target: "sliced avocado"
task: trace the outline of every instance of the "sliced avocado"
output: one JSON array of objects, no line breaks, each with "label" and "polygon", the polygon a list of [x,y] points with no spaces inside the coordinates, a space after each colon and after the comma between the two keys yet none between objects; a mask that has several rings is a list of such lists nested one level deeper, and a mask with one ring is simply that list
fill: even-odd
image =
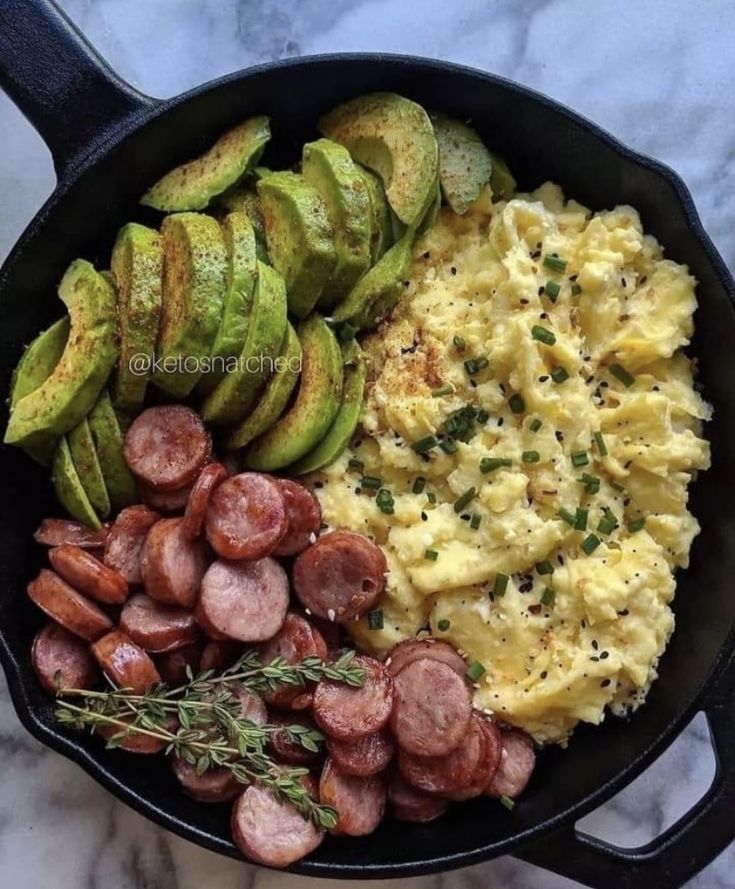
[{"label": "sliced avocado", "polygon": [[289,472],[298,475],[318,470],[336,460],[347,446],[357,426],[362,409],[366,378],[366,365],[360,349],[354,339],[342,345],[342,354],[344,366],[344,377],[340,407],[335,419],[324,437],[311,452],[289,467]]},{"label": "sliced avocado", "polygon": [[290,408],[265,434],[255,440],[245,454],[245,465],[251,469],[269,471],[285,467],[310,452],[326,433],[339,410],[343,378],[342,358],[338,341],[332,331],[321,316],[315,313],[298,325],[297,331],[303,354],[301,378],[297,394]]},{"label": "sliced avocado", "polygon": [[123,434],[108,392],[103,392],[88,417],[89,426],[111,508],[115,512],[138,501],[139,496],[136,482],[126,463],[123,452]]},{"label": "sliced avocado", "polygon": [[70,325],[68,339],[62,355],[45,381],[31,392],[17,399],[11,412],[4,440],[27,448],[43,447],[78,424],[92,408],[115,363],[117,352],[116,296],[111,285],[86,260],[76,260],[70,265],[59,286],[59,295],[69,311]]},{"label": "sliced avocado", "polygon": [[224,133],[205,154],[172,170],[156,183],[141,199],[142,204],[167,212],[201,210],[208,206],[211,200],[237,183],[257,163],[270,136],[269,117],[261,115],[252,118]]},{"label": "sliced avocado", "polygon": [[516,191],[517,183],[504,159],[492,152],[492,173],[490,179],[490,185],[493,197],[499,200],[510,200]]},{"label": "sliced avocado", "polygon": [[381,258],[393,242],[393,237],[391,223],[391,211],[385,196],[385,192],[381,180],[367,168],[360,167],[366,182],[371,209],[372,219],[371,244],[371,263],[373,264]]},{"label": "sliced avocado", "polygon": [[257,262],[257,281],[253,296],[253,303],[244,345],[238,361],[238,367],[226,375],[202,403],[200,413],[205,422],[226,425],[239,421],[247,414],[258,392],[271,374],[286,331],[287,317],[285,282],[278,272],[263,263]]},{"label": "sliced avocado", "polygon": [[212,350],[211,370],[201,378],[197,391],[205,394],[212,391],[225,374],[231,361],[240,356],[245,341],[257,271],[257,254],[254,228],[247,215],[241,212],[234,212],[227,215],[221,224],[227,252],[227,265],[224,304],[222,316]]},{"label": "sliced avocado", "polygon": [[232,450],[243,447],[268,430],[278,419],[285,409],[292,392],[299,378],[302,356],[302,349],[295,331],[289,323],[286,332],[279,357],[276,361],[275,371],[266,385],[254,409],[241,424],[234,428],[225,442],[225,448]]},{"label": "sliced avocado", "polygon": [[431,117],[439,149],[439,161],[441,188],[448,205],[456,214],[463,215],[479,196],[482,190],[490,180],[493,167],[492,156],[475,130],[462,122],[435,112]]},{"label": "sliced avocado", "polygon": [[111,266],[117,291],[118,316],[120,328],[120,355],[114,389],[115,402],[122,410],[137,411],[143,403],[149,375],[143,365],[136,367],[136,355],[153,356],[155,347],[161,313],[162,293],[163,253],[162,241],[158,232],[137,223],[129,223],[119,231],[112,253]]},{"label": "sliced avocado", "polygon": [[228,212],[242,212],[246,214],[252,223],[257,240],[265,247],[266,235],[260,200],[254,188],[241,185],[222,195],[217,203]]},{"label": "sliced avocado", "polygon": [[67,434],[67,438],[73,463],[80,481],[93,507],[98,515],[104,517],[109,514],[111,505],[88,420],[86,418]]},{"label": "sliced avocado", "polygon": [[380,92],[355,98],[337,107],[319,120],[320,131],[329,138],[345,146],[356,161],[376,172],[382,178],[389,204],[403,223],[414,226],[419,223],[433,193],[433,183],[438,164],[438,147],[431,122],[425,110],[415,102],[394,93]]},{"label": "sliced avocado", "polygon": [[161,229],[164,251],[164,268],[162,313],[156,355],[159,364],[151,378],[158,387],[173,397],[182,398],[188,395],[202,375],[203,359],[209,358],[222,315],[226,270],[226,248],[221,228],[213,217],[194,213],[179,213],[165,218]]},{"label": "sliced avocado", "polygon": [[411,263],[411,252],[414,236],[413,230],[409,229],[402,237],[355,286],[344,302],[340,304],[332,314],[332,321],[336,323],[348,322],[354,328],[361,329],[371,325],[382,319],[393,309],[405,287],[405,282],[409,276]]},{"label": "sliced avocado", "polygon": [[440,185],[439,178],[437,177],[434,195],[431,200],[417,229],[417,234],[422,235],[431,229],[436,222],[441,208],[442,197],[442,193]]},{"label": "sliced avocado", "polygon": [[52,480],[57,498],[61,504],[72,517],[97,530],[101,527],[101,522],[94,509],[81,482],[73,461],[67,437],[62,436],[57,445],[52,462]]},{"label": "sliced avocado", "polygon": [[312,310],[336,264],[336,253],[326,207],[317,190],[300,175],[289,171],[272,173],[258,181],[258,189],[265,225],[268,252],[274,266],[284,278],[287,290],[289,311],[299,317],[304,317]]},{"label": "sliced avocado", "polygon": [[336,257],[336,265],[318,300],[318,308],[326,310],[334,306],[354,285],[370,266],[370,242],[372,230],[372,221],[370,199],[364,175],[344,147],[327,139],[321,139],[303,146],[302,175],[318,192],[325,204],[332,231]]}]

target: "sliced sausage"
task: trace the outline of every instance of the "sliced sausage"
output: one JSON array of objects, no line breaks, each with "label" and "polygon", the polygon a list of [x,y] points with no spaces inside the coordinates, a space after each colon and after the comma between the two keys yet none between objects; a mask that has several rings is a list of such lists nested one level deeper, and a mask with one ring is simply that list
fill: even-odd
[{"label": "sliced sausage", "polygon": [[133,694],[143,694],[160,681],[160,676],[153,661],[145,651],[137,645],[126,635],[118,630],[113,630],[92,644],[92,654],[108,677],[120,688],[130,689]]},{"label": "sliced sausage", "polygon": [[464,660],[452,646],[447,643],[431,639],[419,640],[413,638],[397,643],[390,652],[385,664],[392,676],[396,676],[404,667],[416,660],[426,658],[444,662],[463,678],[466,676],[467,665]]},{"label": "sliced sausage", "polygon": [[206,671],[213,670],[218,673],[234,664],[243,653],[243,647],[240,643],[230,640],[225,640],[221,641],[211,641],[206,644],[202,653],[200,664],[200,671]]},{"label": "sliced sausage", "polygon": [[485,737],[482,728],[473,721],[461,743],[449,754],[442,756],[418,756],[399,748],[398,763],[401,774],[412,785],[427,792],[445,794],[465,788],[469,785],[485,752]]},{"label": "sliced sausage", "polygon": [[407,783],[402,777],[399,772],[395,771],[390,780],[388,790],[388,797],[392,813],[397,819],[415,823],[427,823],[441,816],[446,811],[448,804],[445,799],[435,794],[430,794],[420,790]]},{"label": "sliced sausage", "polygon": [[295,592],[305,608],[316,615],[340,623],[345,623],[364,614],[373,606],[384,590],[387,562],[381,549],[365,536],[349,531],[335,531],[321,537],[297,557],[292,570]]},{"label": "sliced sausage", "polygon": [[80,689],[92,689],[99,678],[99,671],[86,643],[57,624],[52,622],[42,628],[34,638],[31,650],[31,659],[34,670],[41,684],[45,690],[54,695],[62,688]]},{"label": "sliced sausage", "polygon": [[190,539],[201,537],[208,503],[211,495],[216,486],[229,476],[227,471],[221,464],[213,462],[204,467],[191,489],[186,505],[183,528],[185,536]]},{"label": "sliced sausage", "polygon": [[153,598],[163,603],[190,608],[194,605],[208,564],[206,546],[199,540],[191,541],[184,537],[181,518],[161,519],[150,529],[143,548],[141,560],[141,572],[146,591]]},{"label": "sliced sausage", "polygon": [[207,538],[214,549],[222,558],[234,560],[244,559],[257,560],[270,554],[286,533],[288,522],[284,499],[276,480],[266,475],[255,473],[241,473],[226,480],[218,485],[210,496],[206,511],[205,530]]},{"label": "sliced sausage", "polygon": [[240,718],[247,720],[258,726],[262,726],[267,723],[268,715],[265,705],[262,699],[243,685],[233,681],[228,687],[239,701],[240,707]]},{"label": "sliced sausage", "polygon": [[187,505],[193,486],[189,485],[169,491],[159,491],[141,482],[139,485],[141,496],[145,504],[151,508],[166,514],[179,514],[183,513]]},{"label": "sliced sausage", "polygon": [[483,738],[483,751],[471,780],[467,786],[458,790],[447,792],[446,797],[453,801],[463,801],[481,796],[486,791],[498,768],[501,756],[502,744],[499,731],[493,723],[487,718],[474,711],[471,719],[480,727]]},{"label": "sliced sausage", "polygon": [[[231,825],[233,840],[244,856],[257,863],[276,868],[286,867],[307,855],[319,846],[325,836],[324,831],[316,827],[313,822],[304,818],[290,802],[280,800],[271,790],[255,784],[248,787],[238,798],[233,807]],[[314,784],[305,777],[305,781],[312,796],[316,795]]]},{"label": "sliced sausage", "polygon": [[343,647],[344,639],[343,640],[344,633],[343,628],[338,624],[326,619],[310,614],[308,618],[309,622],[317,629],[324,640],[327,646],[328,651],[335,652]]},{"label": "sliced sausage", "polygon": [[75,545],[63,544],[49,550],[49,559],[56,572],[71,585],[100,602],[108,604],[121,604],[126,600],[128,593],[128,583],[120,572],[106,565],[85,549]]},{"label": "sliced sausage", "polygon": [[388,731],[383,730],[362,737],[353,742],[340,741],[333,738],[328,738],[326,744],[329,755],[342,772],[361,777],[366,777],[381,772],[387,768],[394,754],[395,745]]},{"label": "sliced sausage", "polygon": [[288,523],[286,533],[274,550],[274,554],[280,556],[293,556],[300,553],[316,541],[321,525],[321,510],[316,496],[304,486],[290,479],[282,479],[278,478],[277,483],[285,502]]},{"label": "sliced sausage", "polygon": [[504,730],[500,733],[502,746],[498,767],[492,779],[487,787],[487,794],[495,797],[506,796],[512,798],[519,796],[525,788],[534,770],[536,757],[532,739],[524,732],[517,730]]},{"label": "sliced sausage", "polygon": [[213,767],[199,775],[196,766],[179,757],[173,757],[172,766],[175,775],[186,794],[197,801],[207,803],[219,803],[236,798],[242,787],[228,767]]},{"label": "sliced sausage", "polygon": [[[146,755],[156,754],[162,752],[168,744],[169,740],[152,737],[141,733],[132,732],[117,743],[117,748],[129,752]],[[95,732],[108,741],[121,730],[121,726],[107,725],[95,727]],[[178,720],[172,715],[166,717],[162,726],[171,733],[175,732],[178,727]],[[130,723],[134,717],[119,716],[120,721]]]},{"label": "sliced sausage", "polygon": [[87,549],[96,549],[104,546],[110,532],[110,525],[105,525],[96,531],[77,521],[65,519],[48,518],[43,520],[38,528],[34,533],[34,539],[40,544],[50,546],[59,546],[65,544],[75,545]]},{"label": "sliced sausage", "polygon": [[471,695],[466,683],[447,663],[429,659],[422,659],[413,662],[404,667],[394,679],[394,698],[391,727],[400,746],[408,752],[423,756],[439,756],[447,754],[459,744],[467,733],[471,714]]},{"label": "sliced sausage", "polygon": [[364,669],[365,679],[362,687],[355,687],[334,680],[324,679],[319,682],[314,693],[313,710],[315,720],[321,729],[330,736],[339,740],[353,742],[366,735],[379,731],[388,721],[393,703],[393,690],[391,677],[380,662],[370,657],[358,655],[352,660],[352,666]]},{"label": "sliced sausage", "polygon": [[122,510],[111,527],[104,552],[104,563],[119,572],[131,586],[142,584],[141,562],[142,552],[149,530],[161,518],[159,514],[142,505],[135,505]]},{"label": "sliced sausage", "polygon": [[119,623],[120,629],[145,650],[152,653],[161,653],[170,651],[195,642],[199,636],[199,628],[191,612],[183,608],[163,605],[142,592],[131,597],[122,609]]},{"label": "sliced sausage", "polygon": [[160,491],[173,491],[192,483],[211,455],[211,438],[197,412],[183,405],[164,405],[144,410],[131,424],[124,437],[124,456],[131,471],[146,484]]},{"label": "sliced sausage", "polygon": [[223,642],[232,641],[224,634],[217,629],[208,619],[199,600],[196,605],[193,612],[196,621],[201,629],[207,637],[211,640]]},{"label": "sliced sausage", "polygon": [[269,733],[269,744],[279,761],[287,764],[301,766],[311,766],[320,759],[320,753],[309,750],[290,736],[286,728],[290,726],[300,726],[316,730],[316,726],[311,718],[303,714],[291,715],[275,712],[271,712],[268,717],[269,724],[278,727]]},{"label": "sliced sausage", "polygon": [[[289,664],[297,664],[306,657],[315,656],[323,660],[327,657],[327,646],[320,634],[306,619],[295,613],[291,612],[286,615],[284,623],[276,635],[261,647],[259,653],[260,662],[265,665],[280,657]],[[296,686],[282,686],[273,691],[264,693],[264,698],[269,705],[282,708],[289,708],[299,699],[309,698],[307,706],[310,705],[312,694],[305,694],[305,687],[301,685]],[[306,690],[312,693],[313,686]]]},{"label": "sliced sausage", "polygon": [[366,777],[360,777],[348,774],[337,767],[331,758],[328,757],[322,771],[319,784],[320,802],[335,809],[337,813],[337,823],[331,831],[334,835],[353,836],[363,836],[371,834],[379,825],[384,815],[387,796],[387,782],[385,776],[376,774]]},{"label": "sliced sausage", "polygon": [[31,600],[51,618],[74,634],[92,642],[113,627],[112,621],[98,606],[80,593],[55,573],[47,569],[42,569],[38,576],[27,585],[27,593]]},{"label": "sliced sausage", "polygon": [[289,587],[286,573],[278,562],[268,557],[255,561],[213,562],[202,579],[199,606],[206,622],[218,632],[229,638],[247,642],[259,642],[272,638],[284,623],[289,602]]},{"label": "sliced sausage", "polygon": [[201,670],[200,663],[203,651],[202,642],[197,642],[166,652],[156,657],[154,661],[163,682],[171,686],[179,686],[188,682],[187,666],[195,677]]}]

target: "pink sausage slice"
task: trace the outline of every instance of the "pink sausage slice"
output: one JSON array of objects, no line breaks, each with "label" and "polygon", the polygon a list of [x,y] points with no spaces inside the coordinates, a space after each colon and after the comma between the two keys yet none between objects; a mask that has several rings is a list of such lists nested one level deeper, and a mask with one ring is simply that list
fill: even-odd
[{"label": "pink sausage slice", "polygon": [[316,726],[311,718],[302,713],[296,714],[287,714],[275,712],[271,712],[268,717],[268,723],[279,728],[269,734],[269,744],[279,762],[300,766],[311,766],[320,759],[320,754],[309,750],[295,740],[286,730],[288,726],[302,726],[315,730]]},{"label": "pink sausage slice", "polygon": [[119,626],[135,643],[148,652],[157,653],[167,652],[195,642],[199,636],[199,628],[191,612],[182,608],[163,605],[143,593],[139,593],[130,598],[122,609]]},{"label": "pink sausage slice", "polygon": [[109,567],[83,548],[68,544],[63,544],[49,550],[50,562],[59,575],[74,587],[98,601],[107,604],[121,604],[126,600],[128,593],[128,583],[119,571]]},{"label": "pink sausage slice", "polygon": [[480,726],[471,721],[469,729],[462,741],[451,753],[443,756],[419,756],[399,749],[398,763],[401,774],[409,783],[421,790],[431,793],[448,794],[466,787],[470,784],[485,753],[485,736]]},{"label": "pink sausage slice", "polygon": [[145,651],[134,643],[127,635],[117,630],[112,630],[92,645],[92,653],[102,669],[119,688],[130,689],[133,694],[143,694],[160,681],[160,676],[153,661]]},{"label": "pink sausage slice", "polygon": [[99,671],[86,643],[57,624],[50,622],[36,634],[32,645],[31,654],[32,664],[38,678],[45,690],[55,695],[60,688],[92,689],[99,678]]},{"label": "pink sausage slice", "polygon": [[227,801],[235,798],[243,787],[233,775],[231,770],[225,767],[217,767],[211,768],[202,774],[198,774],[196,766],[179,757],[173,757],[172,766],[175,775],[186,794],[197,801],[205,803],[218,803]]},{"label": "pink sausage slice", "polygon": [[485,793],[490,782],[497,771],[501,756],[502,744],[500,734],[495,725],[485,716],[473,711],[472,720],[481,729],[483,737],[483,752],[471,780],[467,786],[458,790],[447,792],[446,797],[453,801],[462,801],[478,797]]},{"label": "pink sausage slice", "polygon": [[393,685],[391,677],[380,662],[367,656],[357,655],[352,662],[352,666],[364,668],[365,680],[363,687],[354,687],[341,682],[326,679],[319,682],[314,693],[313,710],[315,721],[324,732],[337,740],[353,742],[366,735],[379,731],[388,722],[393,704]]},{"label": "pink sausage slice", "polygon": [[191,489],[186,505],[183,528],[184,535],[189,539],[196,539],[202,535],[207,506],[212,493],[216,486],[229,476],[225,467],[218,463],[209,463],[202,471]]},{"label": "pink sausage slice", "polygon": [[187,608],[193,607],[208,564],[206,548],[202,542],[188,540],[183,533],[183,518],[167,518],[158,522],[150,529],[143,548],[141,560],[141,572],[146,592],[153,598],[165,604],[177,605]]},{"label": "pink sausage slice", "polygon": [[43,520],[34,534],[34,539],[40,544],[50,546],[58,546],[64,544],[76,545],[86,549],[96,549],[104,546],[110,531],[109,525],[105,525],[98,530],[94,530],[83,524],[73,520],[49,518]]},{"label": "pink sausage slice", "polygon": [[173,687],[188,683],[187,667],[191,668],[192,673],[196,676],[200,671],[200,663],[203,650],[201,642],[197,642],[163,653],[155,658],[155,663],[163,682]]},{"label": "pink sausage slice", "polygon": [[[295,664],[307,657],[315,656],[323,660],[327,657],[327,645],[319,632],[304,617],[289,611],[282,626],[275,636],[262,646],[259,653],[261,663],[267,664],[280,657],[290,664]],[[285,708],[291,707],[296,699],[305,693],[305,686],[282,686],[272,691],[266,692],[263,697],[270,706]]]},{"label": "pink sausage slice", "polygon": [[104,563],[119,572],[131,586],[142,584],[141,561],[143,547],[150,528],[160,519],[160,515],[142,504],[125,508],[120,512],[110,530],[104,553]]},{"label": "pink sausage slice", "polygon": [[532,739],[524,732],[517,730],[502,730],[501,735],[502,749],[497,770],[487,788],[487,794],[495,797],[506,796],[514,798],[520,795],[525,788],[534,770],[536,758]]},{"label": "pink sausage slice", "polygon": [[329,755],[337,767],[344,773],[361,777],[366,777],[384,771],[389,764],[394,754],[395,746],[389,732],[383,730],[362,737],[353,742],[339,741],[333,738],[328,738],[326,744]]},{"label": "pink sausage slice", "polygon": [[313,493],[304,486],[290,479],[280,479],[276,481],[283,496],[287,512],[288,526],[286,533],[274,550],[274,554],[280,556],[293,556],[299,554],[315,541],[320,532],[321,522],[321,512],[318,500]]},{"label": "pink sausage slice", "polygon": [[348,774],[339,769],[331,758],[326,761],[320,778],[319,793],[321,803],[333,807],[337,812],[338,818],[336,826],[330,831],[335,835],[358,836],[370,835],[378,826],[384,816],[387,794],[387,783],[385,777],[377,774],[366,777],[360,777]]},{"label": "pink sausage slice", "polygon": [[141,482],[139,486],[142,498],[145,504],[155,510],[168,514],[178,514],[183,513],[188,502],[190,494],[193,488],[191,484],[169,491],[159,491]]},{"label": "pink sausage slice", "polygon": [[206,512],[205,527],[207,539],[220,557],[232,560],[257,560],[270,554],[287,532],[288,522],[284,498],[275,479],[258,473],[242,473],[227,479],[218,485],[209,499]]},{"label": "pink sausage slice", "polygon": [[464,660],[452,646],[444,642],[432,639],[418,640],[413,638],[400,642],[392,648],[386,661],[386,666],[392,676],[396,676],[404,667],[416,660],[426,658],[444,662],[463,678],[466,676],[467,665]]},{"label": "pink sausage slice", "polygon": [[55,573],[47,569],[42,569],[37,578],[30,582],[27,587],[29,598],[50,617],[72,633],[88,641],[93,641],[112,628],[112,621],[99,607],[81,594]]},{"label": "pink sausage slice", "polygon": [[448,806],[446,800],[435,794],[429,794],[410,785],[401,777],[400,773],[396,771],[391,778],[388,791],[388,796],[393,816],[400,820],[416,823],[427,823],[434,820],[444,814]]}]

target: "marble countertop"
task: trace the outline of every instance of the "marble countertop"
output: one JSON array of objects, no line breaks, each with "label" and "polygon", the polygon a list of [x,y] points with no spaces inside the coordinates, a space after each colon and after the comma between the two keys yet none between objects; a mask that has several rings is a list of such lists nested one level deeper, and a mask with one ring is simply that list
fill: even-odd
[{"label": "marble countertop", "polygon": [[[665,161],[680,173],[691,188],[705,226],[731,269],[735,269],[735,69],[732,59],[735,8],[729,0],[627,0],[604,4],[580,0],[425,0],[223,0],[59,0],[63,7],[120,74],[149,95],[170,96],[216,76],[259,62],[302,54],[355,50],[404,52],[447,59],[493,71],[545,92],[591,118],[636,149]],[[260,870],[214,855],[157,828],[106,793],[74,765],[32,740],[20,726],[0,679],[0,871],[3,885],[19,889],[80,889],[193,889],[204,885],[221,889],[311,889],[312,880]],[[715,771],[705,720],[700,715],[658,762],[620,795],[581,822],[585,831],[631,848],[652,839],[685,812],[705,791]],[[0,93],[0,261],[54,186],[49,151],[9,101]],[[469,889],[483,887],[562,889],[579,885],[507,857],[451,874],[401,881],[409,889]],[[732,846],[688,885],[705,889],[732,886],[735,850]]]}]

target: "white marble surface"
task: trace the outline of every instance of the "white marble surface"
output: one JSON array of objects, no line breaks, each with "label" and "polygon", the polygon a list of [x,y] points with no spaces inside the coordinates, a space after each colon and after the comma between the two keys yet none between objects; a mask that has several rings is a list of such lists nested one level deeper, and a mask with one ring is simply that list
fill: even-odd
[{"label": "white marble surface", "polygon": [[[587,115],[637,149],[660,158],[679,171],[691,188],[705,224],[731,269],[735,267],[735,70],[732,47],[735,7],[729,0],[625,0],[613,3],[567,0],[316,0],[60,0],[64,7],[116,70],[148,94],[168,96],[214,77],[256,62],[294,55],[342,50],[375,50],[407,52],[459,61],[508,76],[547,93]],[[80,889],[193,889],[204,885],[219,889],[308,889],[314,882],[255,869],[213,855],[156,828],[112,798],[73,765],[31,740],[17,722],[3,683],[0,689],[0,884],[17,889]],[[584,821],[585,830],[625,846],[644,843],[674,821],[708,786],[714,767],[704,720],[700,717],[652,768],[620,796]],[[0,94],[0,259],[53,188],[53,173],[47,149],[7,99]],[[449,875],[403,881],[416,889],[491,887],[555,889],[577,885],[508,857]],[[735,853],[732,847],[689,884],[700,889],[734,886]]]}]

